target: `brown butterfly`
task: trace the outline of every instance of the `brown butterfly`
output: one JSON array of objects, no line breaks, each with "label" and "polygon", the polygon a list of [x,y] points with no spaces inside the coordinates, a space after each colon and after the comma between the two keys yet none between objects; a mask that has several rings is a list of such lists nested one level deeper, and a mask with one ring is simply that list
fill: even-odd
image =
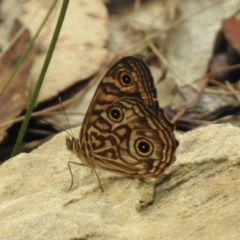
[{"label": "brown butterfly", "polygon": [[[154,85],[154,81],[149,68],[141,59],[130,56],[121,59],[112,66],[104,76],[99,84],[91,102],[82,124],[78,140],[72,137],[66,137],[66,141],[67,149],[75,153],[81,163],[91,168],[96,174],[101,189],[103,189],[96,171],[96,167],[127,176],[142,178],[153,178],[157,179],[162,172],[175,160],[175,153],[178,143],[173,133],[175,127],[165,116],[163,110],[159,106],[156,89]],[[70,164],[75,162],[69,162],[69,168],[71,173]],[[72,187],[73,181],[70,187]]]}]

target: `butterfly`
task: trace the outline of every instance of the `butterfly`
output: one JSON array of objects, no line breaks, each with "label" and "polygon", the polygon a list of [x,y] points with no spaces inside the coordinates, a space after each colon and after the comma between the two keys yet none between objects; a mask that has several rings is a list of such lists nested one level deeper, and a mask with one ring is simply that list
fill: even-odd
[{"label": "butterfly", "polygon": [[[175,161],[175,152],[179,144],[174,135],[175,126],[167,119],[162,108],[160,108],[157,98],[157,93],[150,70],[143,60],[132,56],[128,56],[119,60],[109,69],[100,82],[93,97],[85,116],[80,130],[79,139],[67,136],[66,141],[67,149],[74,153],[80,160],[79,165],[85,165],[91,168],[96,174],[100,188],[104,191],[96,170],[98,168],[102,169],[130,177],[145,178],[152,178],[157,179],[162,172],[172,163]],[[72,178],[71,189],[73,182],[73,176],[70,168],[70,164],[75,162],[69,162],[69,167]]]}]

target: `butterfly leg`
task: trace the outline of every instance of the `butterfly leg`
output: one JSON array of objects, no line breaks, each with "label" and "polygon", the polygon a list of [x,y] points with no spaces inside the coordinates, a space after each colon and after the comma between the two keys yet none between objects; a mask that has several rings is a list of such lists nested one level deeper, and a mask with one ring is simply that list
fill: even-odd
[{"label": "butterfly leg", "polygon": [[97,178],[98,182],[98,184],[102,192],[104,192],[104,190],[101,183],[100,179],[95,169],[96,168],[91,169],[93,170]]},{"label": "butterfly leg", "polygon": [[83,164],[78,162],[68,161],[68,165],[69,171],[71,175],[71,184],[68,190],[67,191],[71,190],[71,189],[73,185],[73,174],[71,169],[71,165],[69,164],[81,165],[82,166],[86,166]]},{"label": "butterfly leg", "polygon": [[[71,183],[69,189],[67,191],[71,190],[71,189],[73,185],[73,174],[71,168],[71,164],[79,165],[82,166],[86,166],[83,164],[78,162],[68,161],[68,165],[69,171],[71,175]],[[92,168],[92,170],[95,174],[97,178],[98,182],[98,184],[102,192],[104,192],[104,190],[101,183],[98,175],[95,169],[96,168]]]}]

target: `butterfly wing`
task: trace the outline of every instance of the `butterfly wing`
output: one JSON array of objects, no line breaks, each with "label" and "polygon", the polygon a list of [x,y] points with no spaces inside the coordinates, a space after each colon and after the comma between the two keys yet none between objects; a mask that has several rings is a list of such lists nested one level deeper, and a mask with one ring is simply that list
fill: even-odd
[{"label": "butterfly wing", "polygon": [[168,128],[150,108],[143,102],[135,98],[124,97],[117,100],[109,106],[106,110],[101,113],[89,129],[83,142],[84,155],[89,158],[93,167],[103,168],[104,169],[125,175],[136,177],[156,177],[170,164],[175,160],[175,151],[177,146],[177,142],[173,135],[170,132]]},{"label": "butterfly wing", "polygon": [[157,93],[156,89],[154,85],[154,81],[149,68],[141,59],[130,56],[121,59],[112,66],[105,75],[99,84],[85,116],[80,132],[79,141],[82,146],[85,137],[89,129],[92,125],[98,118],[100,114],[104,111],[114,102],[119,99],[123,97],[128,97],[135,98],[141,101],[154,113],[159,116],[159,119],[166,125],[170,132],[174,131],[174,126],[165,116],[163,110],[159,106],[157,99]]}]

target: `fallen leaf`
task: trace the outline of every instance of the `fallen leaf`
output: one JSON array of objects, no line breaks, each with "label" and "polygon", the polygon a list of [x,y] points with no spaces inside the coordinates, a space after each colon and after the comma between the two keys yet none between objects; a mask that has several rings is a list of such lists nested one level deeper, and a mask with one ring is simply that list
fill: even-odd
[{"label": "fallen leaf", "polygon": [[[59,95],[59,93],[78,82],[91,76],[97,71],[106,57],[107,51],[105,47],[108,35],[107,24],[107,12],[104,4],[100,1],[76,0],[70,1],[63,25],[54,54],[49,67],[38,98],[38,102],[44,101]],[[44,61],[57,21],[61,7],[62,1],[59,1],[36,42],[36,49],[38,52],[30,77],[32,90],[34,88]],[[30,0],[25,2],[24,9],[24,13],[21,18],[25,25],[28,26],[32,34],[36,32],[48,10],[52,2],[45,1],[41,6],[38,0]]]},{"label": "fallen leaf", "polygon": [[[14,119],[17,116],[25,109],[29,101],[29,93],[28,78],[31,67],[33,63],[33,55],[30,53],[14,77],[11,82],[5,90],[0,98],[0,109],[1,123]],[[0,61],[0,89],[4,88],[3,87],[15,68],[31,38],[28,30],[25,30],[8,50],[4,54]],[[6,130],[13,124],[9,124],[0,128],[0,143],[6,134]]]},{"label": "fallen leaf", "polygon": [[[232,18],[223,20],[222,27],[220,31],[217,34],[214,46],[213,55],[210,60],[208,70],[207,72],[214,72],[233,65],[240,63],[240,20]],[[240,79],[240,68],[236,69],[228,69],[224,71],[220,71],[216,73],[211,76],[214,80],[221,82],[229,81],[230,83],[234,83]],[[215,84],[210,83],[211,86]]]}]

